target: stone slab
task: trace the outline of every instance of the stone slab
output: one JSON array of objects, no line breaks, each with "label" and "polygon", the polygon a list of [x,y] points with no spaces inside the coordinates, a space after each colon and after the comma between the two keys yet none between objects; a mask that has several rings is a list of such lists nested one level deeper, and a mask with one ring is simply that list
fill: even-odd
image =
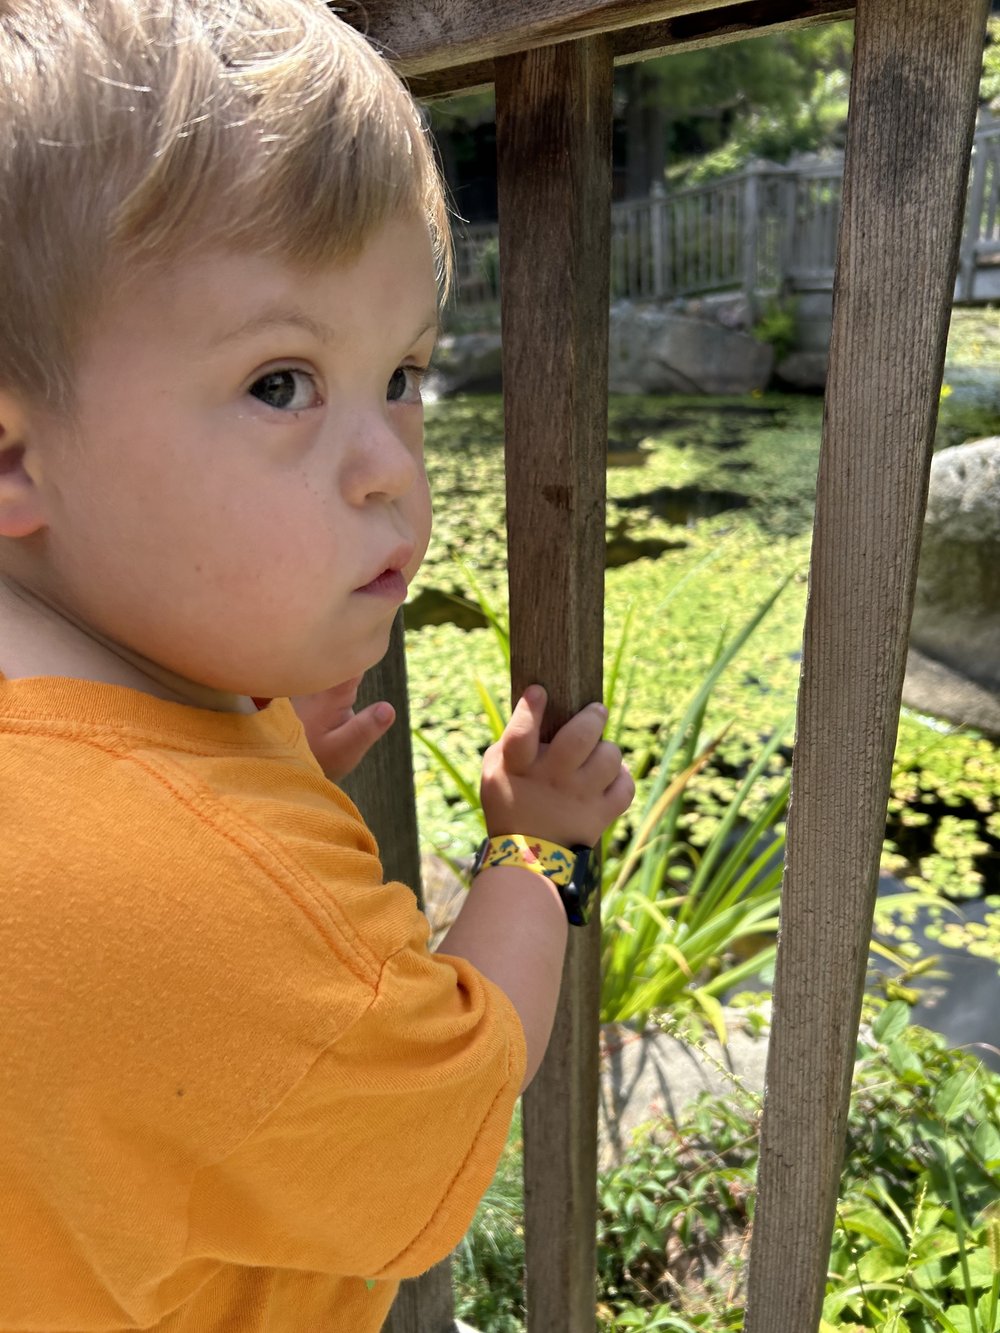
[{"label": "stone slab", "polygon": [[767,1050],[767,1037],[753,1035],[740,1013],[726,1010],[728,1045],[723,1048],[714,1036],[704,1039],[704,1053],[656,1029],[642,1034],[625,1025],[615,1024],[603,1026],[599,1094],[599,1169],[604,1170],[620,1162],[638,1129],[660,1119],[675,1122],[702,1091],[721,1095],[734,1088],[734,1077],[753,1092],[763,1092]]}]

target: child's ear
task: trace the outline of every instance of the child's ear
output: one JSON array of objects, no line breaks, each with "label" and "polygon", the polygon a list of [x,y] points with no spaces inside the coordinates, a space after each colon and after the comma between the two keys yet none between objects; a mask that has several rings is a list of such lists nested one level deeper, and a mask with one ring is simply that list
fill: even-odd
[{"label": "child's ear", "polygon": [[19,538],[29,536],[45,526],[44,504],[39,486],[39,469],[29,445],[28,414],[19,399],[7,390],[0,388],[0,538]]}]

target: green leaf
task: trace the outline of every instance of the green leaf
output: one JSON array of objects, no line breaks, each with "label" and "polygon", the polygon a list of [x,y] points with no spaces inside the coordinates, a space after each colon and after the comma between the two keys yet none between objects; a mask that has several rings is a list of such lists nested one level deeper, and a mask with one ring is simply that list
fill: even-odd
[{"label": "green leaf", "polygon": [[976,1094],[976,1084],[975,1073],[971,1071],[962,1071],[949,1078],[938,1090],[933,1099],[934,1110],[946,1121],[951,1122],[961,1117],[971,1104]]},{"label": "green leaf", "polygon": [[889,1221],[880,1210],[874,1207],[863,1205],[842,1215],[843,1225],[850,1231],[863,1235],[890,1251],[905,1257],[907,1249],[903,1236],[894,1224]]},{"label": "green leaf", "polygon": [[951,1305],[943,1313],[956,1333],[983,1333],[978,1324],[978,1319],[974,1326],[969,1309],[965,1306]]},{"label": "green leaf", "polygon": [[985,1121],[975,1129],[972,1141],[974,1150],[988,1169],[992,1169],[1000,1165],[1000,1128],[995,1124]]},{"label": "green leaf", "polygon": [[486,684],[480,677],[476,675],[474,683],[488,721],[493,742],[499,741],[504,729],[504,721],[498,703]]},{"label": "green leaf", "polygon": [[696,988],[692,993],[692,997],[705,1013],[721,1046],[726,1047],[728,1043],[728,1035],[723,1007],[717,999],[703,988]]},{"label": "green leaf", "polygon": [[[991,1286],[994,1275],[989,1253],[986,1247],[980,1247],[969,1252],[967,1258],[968,1273],[970,1285],[976,1288],[985,1288]],[[962,1289],[964,1278],[963,1269],[961,1263],[956,1263],[949,1274],[949,1283],[958,1289]]]},{"label": "green leaf", "polygon": [[872,1025],[872,1032],[875,1039],[887,1045],[893,1042],[907,1026],[910,1016],[910,1007],[901,1000],[895,1000],[885,1006]]},{"label": "green leaf", "polygon": [[891,1067],[900,1078],[907,1082],[918,1082],[924,1079],[923,1065],[917,1053],[907,1041],[897,1040],[890,1043],[887,1048],[887,1056]]},{"label": "green leaf", "polygon": [[478,794],[470,783],[455,765],[447,757],[441,748],[418,728],[412,728],[412,734],[425,748],[430,754],[439,768],[445,772],[452,780],[470,809],[477,811],[482,819],[482,814]]},{"label": "green leaf", "polygon": [[857,1263],[857,1277],[865,1283],[892,1281],[905,1277],[907,1269],[906,1252],[896,1249],[889,1250],[878,1246],[862,1254]]}]

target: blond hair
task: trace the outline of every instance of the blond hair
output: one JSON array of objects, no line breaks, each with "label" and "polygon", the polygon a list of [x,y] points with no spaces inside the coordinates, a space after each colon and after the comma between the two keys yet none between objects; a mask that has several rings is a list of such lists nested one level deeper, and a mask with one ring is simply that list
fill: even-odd
[{"label": "blond hair", "polygon": [[73,361],[87,319],[117,274],[131,264],[168,262],[200,246],[220,244],[307,265],[351,258],[379,225],[407,211],[426,217],[443,285],[450,272],[450,241],[442,187],[420,112],[397,77],[359,34],[332,14],[321,0],[0,0],[0,383],[63,409],[71,404]]}]

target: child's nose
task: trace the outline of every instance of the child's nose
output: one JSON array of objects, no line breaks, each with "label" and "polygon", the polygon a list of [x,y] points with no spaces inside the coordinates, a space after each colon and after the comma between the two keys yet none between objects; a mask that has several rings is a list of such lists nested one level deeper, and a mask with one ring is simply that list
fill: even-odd
[{"label": "child's nose", "polygon": [[406,495],[413,487],[420,473],[420,461],[413,448],[381,415],[374,413],[355,420],[352,426],[349,446],[348,481],[349,499],[354,503],[362,504],[373,499],[397,500]]}]

